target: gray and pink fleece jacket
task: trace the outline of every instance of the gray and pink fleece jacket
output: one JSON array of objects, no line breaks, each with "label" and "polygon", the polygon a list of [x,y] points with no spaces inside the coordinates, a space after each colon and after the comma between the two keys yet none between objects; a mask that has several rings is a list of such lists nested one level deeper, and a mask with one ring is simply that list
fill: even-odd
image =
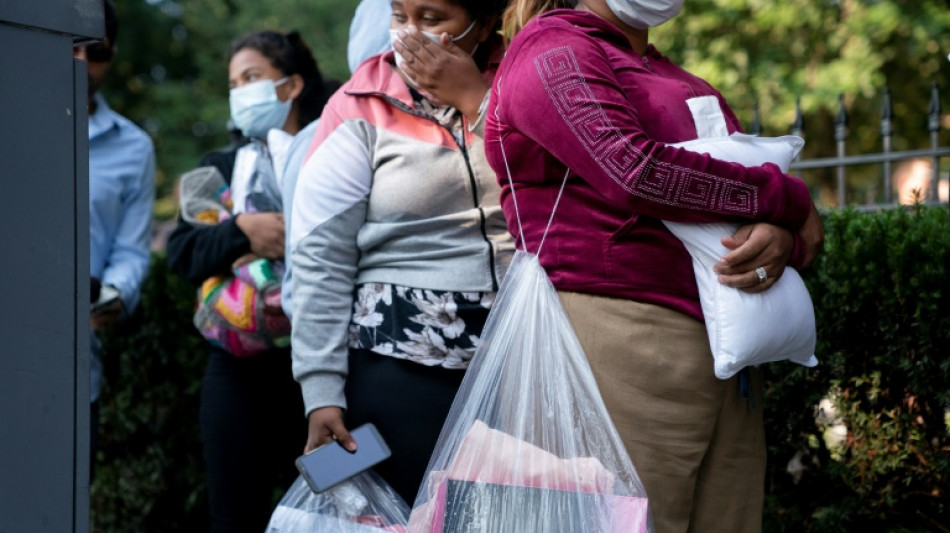
[{"label": "gray and pink fleece jacket", "polygon": [[[496,292],[515,248],[499,204],[500,186],[484,155],[484,117],[470,125],[452,108],[442,108],[437,119],[419,110],[408,88],[394,68],[392,51],[365,61],[325,107],[296,186],[290,228],[290,250],[294,275],[292,329],[293,372],[302,389],[306,412],[325,406],[346,406],[343,390],[347,371],[348,333],[353,311],[353,296],[356,285],[378,282],[413,288],[461,292]],[[495,71],[493,67],[484,74],[489,84]]]}]

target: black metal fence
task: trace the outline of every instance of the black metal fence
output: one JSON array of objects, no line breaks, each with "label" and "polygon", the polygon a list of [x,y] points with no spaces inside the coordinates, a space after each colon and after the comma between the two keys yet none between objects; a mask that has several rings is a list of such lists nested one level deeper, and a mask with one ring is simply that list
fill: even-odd
[{"label": "black metal fence", "polygon": [[[837,156],[797,160],[791,165],[792,172],[800,177],[805,170],[835,169],[836,195],[836,207],[848,206],[847,187],[848,168],[858,165],[881,164],[883,203],[849,202],[858,209],[873,209],[896,206],[892,163],[914,160],[930,160],[931,174],[926,190],[919,191],[921,203],[929,204],[948,203],[940,201],[940,164],[942,158],[950,157],[950,146],[940,146],[941,116],[940,89],[937,83],[933,81],[928,112],[927,127],[930,139],[930,148],[896,151],[892,149],[894,133],[893,120],[893,109],[890,91],[886,87],[882,95],[880,123],[881,152],[847,155],[847,144],[849,133],[848,115],[843,94],[839,96],[838,111],[834,123],[834,134]],[[804,119],[799,99],[796,103],[796,115],[791,130],[792,135],[804,136]],[[750,133],[759,134],[762,130],[760,115],[756,105]]]}]

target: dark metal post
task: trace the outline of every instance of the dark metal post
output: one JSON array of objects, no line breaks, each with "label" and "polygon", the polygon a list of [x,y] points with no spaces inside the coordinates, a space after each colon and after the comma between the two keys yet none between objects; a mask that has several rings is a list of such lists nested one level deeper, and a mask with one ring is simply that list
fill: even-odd
[{"label": "dark metal post", "polygon": [[753,120],[752,124],[750,128],[750,134],[755,135],[760,135],[762,132],[762,127],[760,111],[759,102],[755,101],[753,105]]},{"label": "dark metal post", "polygon": [[[800,97],[797,97],[795,107],[795,118],[791,130],[791,134],[800,137],[804,137],[804,120],[801,108],[801,101]],[[795,176],[802,177],[802,169],[795,169]],[[795,162],[799,161],[801,157],[801,153],[795,158]]]},{"label": "dark metal post", "polygon": [[86,533],[90,530],[89,499],[89,434],[90,404],[89,381],[89,243],[87,63],[73,59],[73,44],[104,36],[103,0],[0,1],[0,122],[0,184],[0,242],[4,251],[15,250],[16,264],[7,261],[0,268],[0,293],[9,304],[0,308],[0,532],[61,533]]},{"label": "dark metal post", "polygon": [[939,202],[939,167],[940,159],[936,154],[939,144],[940,119],[941,109],[939,94],[939,86],[935,80],[932,85],[928,125],[931,137],[931,147],[934,152],[932,163],[932,174],[929,198],[930,202]]},{"label": "dark metal post", "polygon": [[[847,136],[847,127],[848,119],[844,101],[844,94],[839,94],[839,111],[835,123],[835,138],[837,146],[837,157],[842,160],[845,156],[845,147]],[[846,165],[838,163],[837,168],[837,178],[838,208],[846,206]]]},{"label": "dark metal post", "polygon": [[[893,133],[892,118],[892,105],[889,87],[885,87],[882,102],[882,112],[880,130],[882,136],[883,150],[884,155],[887,156],[892,152],[892,137]],[[886,159],[883,164],[883,176],[884,198],[885,205],[892,203],[893,193],[891,165],[890,159]]]}]

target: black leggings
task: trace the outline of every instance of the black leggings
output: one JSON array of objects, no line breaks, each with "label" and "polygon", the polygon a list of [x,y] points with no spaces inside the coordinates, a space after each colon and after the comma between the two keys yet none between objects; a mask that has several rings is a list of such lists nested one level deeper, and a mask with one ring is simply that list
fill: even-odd
[{"label": "black leggings", "polygon": [[211,516],[211,531],[224,533],[263,532],[276,502],[297,476],[294,459],[301,454],[306,441],[307,425],[299,386],[292,377],[290,351],[286,349],[267,352],[250,358],[237,358],[220,349],[212,347],[202,386],[200,422]]},{"label": "black leggings", "polygon": [[392,457],[374,468],[411,507],[413,504],[446,417],[464,376],[464,371],[432,367],[377,354],[370,350],[350,350],[348,375],[345,390],[348,406],[344,418],[349,430],[371,421],[378,429],[392,451]]}]

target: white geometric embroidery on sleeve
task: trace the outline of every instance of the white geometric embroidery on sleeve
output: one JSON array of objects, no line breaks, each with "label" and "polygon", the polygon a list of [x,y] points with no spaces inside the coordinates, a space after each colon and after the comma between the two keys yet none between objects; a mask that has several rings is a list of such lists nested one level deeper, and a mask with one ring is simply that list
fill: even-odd
[{"label": "white geometric embroidery on sleeve", "polygon": [[546,51],[535,59],[535,66],[549,96],[562,118],[591,157],[611,179],[629,193],[656,202],[671,206],[717,212],[725,212],[754,217],[758,210],[758,187],[741,182],[720,177],[648,158],[623,136],[618,128],[612,123],[595,98],[585,80],[570,46],[563,46]]}]

